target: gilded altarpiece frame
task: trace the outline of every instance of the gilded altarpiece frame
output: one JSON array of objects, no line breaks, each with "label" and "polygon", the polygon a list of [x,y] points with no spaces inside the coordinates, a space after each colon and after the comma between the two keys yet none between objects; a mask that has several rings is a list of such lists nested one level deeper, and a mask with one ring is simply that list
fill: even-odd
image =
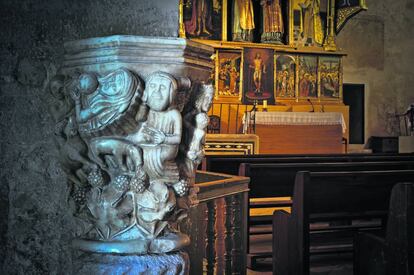
[{"label": "gilded altarpiece frame", "polygon": [[318,77],[320,100],[335,100],[337,101],[342,99],[342,62],[340,57],[334,56],[320,56],[318,59]]},{"label": "gilded altarpiece frame", "polygon": [[276,52],[274,60],[275,60],[274,80],[275,86],[275,98],[278,100],[291,99],[295,99],[297,95],[297,66],[298,68],[297,59],[297,55],[292,54],[280,53]]},{"label": "gilded altarpiece frame", "polygon": [[215,83],[215,99],[221,102],[241,102],[242,96],[242,87],[241,83],[243,83],[242,52],[241,50],[216,50]]}]

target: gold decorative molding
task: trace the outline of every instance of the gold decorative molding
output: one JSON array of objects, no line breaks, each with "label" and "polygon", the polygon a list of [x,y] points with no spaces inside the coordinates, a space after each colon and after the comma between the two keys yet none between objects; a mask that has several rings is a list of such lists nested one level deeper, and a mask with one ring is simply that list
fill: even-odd
[{"label": "gold decorative molding", "polygon": [[183,7],[184,3],[182,2],[185,0],[179,0],[179,37],[182,38],[186,38],[184,23],[183,19],[184,17]]},{"label": "gold decorative molding", "polygon": [[206,138],[205,151],[205,155],[219,155],[238,154],[242,155],[253,154],[259,154],[259,136],[252,134],[207,134]]},{"label": "gold decorative molding", "polygon": [[360,6],[349,7],[347,8],[342,8],[337,10],[336,21],[336,33],[338,33],[343,27],[348,19],[359,12],[363,10],[366,10],[367,8],[365,4],[365,1],[361,1],[361,2]]}]

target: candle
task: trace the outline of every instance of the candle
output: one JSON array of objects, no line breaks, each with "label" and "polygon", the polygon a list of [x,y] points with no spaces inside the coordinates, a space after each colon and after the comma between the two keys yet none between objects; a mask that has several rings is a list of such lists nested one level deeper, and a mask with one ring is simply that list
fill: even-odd
[{"label": "candle", "polygon": [[266,109],[267,107],[267,100],[263,100],[263,108]]}]

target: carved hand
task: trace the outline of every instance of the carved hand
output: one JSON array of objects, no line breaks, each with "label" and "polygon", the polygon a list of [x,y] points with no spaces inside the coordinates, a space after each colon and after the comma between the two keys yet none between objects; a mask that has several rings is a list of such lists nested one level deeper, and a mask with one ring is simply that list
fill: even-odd
[{"label": "carved hand", "polygon": [[166,137],[164,133],[160,131],[158,131],[154,133],[154,135],[153,139],[155,144],[160,144],[164,142]]},{"label": "carved hand", "polygon": [[73,89],[70,91],[70,95],[75,102],[78,102],[80,99],[80,93],[79,89]]}]

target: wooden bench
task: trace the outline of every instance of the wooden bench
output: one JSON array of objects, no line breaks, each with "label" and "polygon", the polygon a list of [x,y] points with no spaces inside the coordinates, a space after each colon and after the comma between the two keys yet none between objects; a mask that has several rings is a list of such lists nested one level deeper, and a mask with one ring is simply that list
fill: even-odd
[{"label": "wooden bench", "polygon": [[[292,196],[296,173],[300,171],[322,172],[337,171],[356,171],[407,170],[414,169],[414,161],[381,161],[371,162],[367,161],[365,162],[339,162],[295,163],[245,163],[240,164],[238,175],[241,176],[250,177],[250,188],[249,195],[250,199],[255,198],[284,197]],[[264,200],[257,202],[257,207],[267,207],[270,205]],[[279,206],[286,206],[284,202]]]},{"label": "wooden bench", "polygon": [[[324,172],[314,172],[302,171],[297,173],[292,200],[293,204],[291,214],[285,211],[275,211],[273,218],[273,270],[275,274],[309,274],[310,260],[311,255],[318,255],[333,253],[353,253],[352,240],[356,232],[363,230],[377,230],[383,228],[383,223],[379,224],[379,228],[374,228],[370,225],[364,227],[362,223],[356,223],[357,220],[385,219],[387,214],[391,190],[396,183],[412,180],[414,176],[414,170],[387,170],[381,171]],[[321,238],[313,238],[312,233],[329,235],[330,244],[322,246],[312,246]],[[356,221],[348,225],[332,226],[331,221],[350,220]],[[311,224],[316,222],[329,224],[326,228],[311,229]]]},{"label": "wooden bench", "polygon": [[234,155],[208,156],[202,161],[201,170],[228,174],[237,175],[241,163],[286,163],[331,162],[362,162],[369,161],[367,162],[384,161],[414,161],[414,154],[410,153],[405,154],[331,154],[299,155],[244,155],[246,156]]},{"label": "wooden bench", "polygon": [[388,220],[385,237],[364,233],[359,233],[355,239],[354,244],[355,249],[354,262],[354,275],[376,274],[380,273],[390,275],[396,274],[405,275],[414,274],[414,183],[400,183],[393,187],[390,202]]},{"label": "wooden bench", "polygon": [[[343,162],[321,163],[269,163],[261,164],[241,163],[238,175],[243,176],[250,177],[249,192],[249,236],[256,235],[272,234],[271,224],[273,211],[277,209],[284,209],[288,211],[292,203],[291,198],[293,191],[296,173],[300,171],[326,172],[333,171],[359,171],[394,170],[405,170],[414,169],[414,161],[381,161],[376,162]],[[258,260],[272,257],[272,252],[270,247],[257,252],[249,249],[248,260],[248,266],[254,269]],[[266,224],[270,226],[262,226]]]}]

